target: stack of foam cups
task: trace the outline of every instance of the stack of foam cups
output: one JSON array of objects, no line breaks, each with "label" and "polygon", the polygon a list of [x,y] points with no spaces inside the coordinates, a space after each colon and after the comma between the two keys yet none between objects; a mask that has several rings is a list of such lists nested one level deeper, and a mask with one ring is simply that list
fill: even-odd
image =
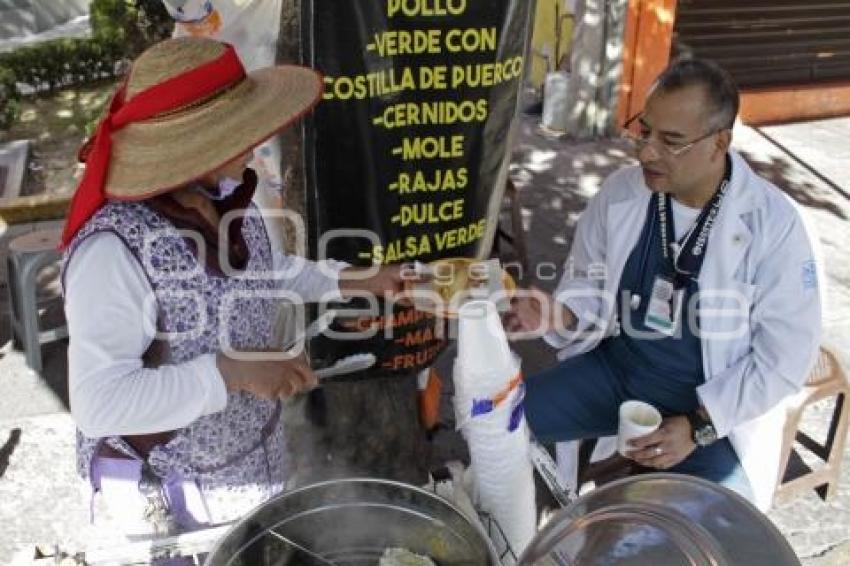
[{"label": "stack of foam cups", "polygon": [[465,304],[459,312],[458,355],[454,365],[455,409],[458,424],[469,446],[472,472],[478,497],[478,505],[497,521],[517,557],[534,536],[536,526],[535,497],[528,428],[522,412],[522,387],[519,358],[511,351],[495,305],[488,300],[475,300]]}]

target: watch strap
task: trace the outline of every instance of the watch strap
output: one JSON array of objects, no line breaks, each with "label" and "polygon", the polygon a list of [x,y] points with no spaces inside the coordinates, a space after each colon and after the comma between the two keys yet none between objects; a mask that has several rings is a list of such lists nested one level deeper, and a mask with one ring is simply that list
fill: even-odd
[{"label": "watch strap", "polygon": [[697,410],[686,415],[691,426],[692,432],[692,440],[699,446],[706,446],[713,443],[716,439],[716,432],[713,424],[710,419],[705,417]]},{"label": "watch strap", "polygon": [[690,424],[692,431],[691,435],[695,442],[696,438],[697,431],[701,429],[707,425],[712,424],[700,414],[698,410],[696,410],[685,414]]}]

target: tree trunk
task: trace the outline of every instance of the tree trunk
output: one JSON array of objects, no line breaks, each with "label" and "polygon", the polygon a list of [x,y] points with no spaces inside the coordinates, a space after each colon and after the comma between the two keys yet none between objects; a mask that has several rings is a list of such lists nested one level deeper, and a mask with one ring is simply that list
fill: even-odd
[{"label": "tree trunk", "polygon": [[[305,192],[303,169],[302,131],[300,126],[285,129],[279,137],[281,144],[281,170],[283,174],[284,205],[289,209],[299,214],[306,219]],[[282,0],[282,9],[277,48],[277,64],[301,64],[300,16],[301,4],[300,0]],[[288,234],[290,243],[295,240],[292,234]],[[287,228],[292,229],[288,222]]]},{"label": "tree trunk", "polygon": [[428,449],[418,415],[416,376],[399,377],[329,384],[317,392],[324,397],[325,440],[331,464],[328,473],[335,476],[345,475],[376,476],[421,485],[427,481]]},{"label": "tree trunk", "polygon": [[[299,470],[298,477],[311,481],[323,478],[343,477],[356,475],[382,477],[420,485],[427,480],[428,446],[419,420],[416,374],[394,378],[328,383],[312,393],[309,401],[308,418],[297,431],[290,431],[294,456]],[[302,215],[308,223],[303,165],[303,148],[300,128],[290,128],[281,135],[285,203],[288,208]],[[279,63],[301,63],[301,0],[283,0],[277,58]]]},{"label": "tree trunk", "polygon": [[623,35],[628,1],[624,0],[580,0],[575,3],[574,26],[571,53],[571,73],[567,96],[567,106],[571,109],[567,115],[566,132],[577,138],[582,139],[615,133],[618,127],[616,123],[616,106],[622,69]]}]

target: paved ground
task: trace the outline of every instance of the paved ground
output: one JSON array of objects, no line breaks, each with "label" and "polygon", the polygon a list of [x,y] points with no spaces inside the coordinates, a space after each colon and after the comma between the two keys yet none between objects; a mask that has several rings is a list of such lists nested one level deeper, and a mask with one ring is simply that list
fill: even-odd
[{"label": "paved ground", "polygon": [[[845,368],[850,368],[850,257],[847,246],[850,241],[850,179],[844,174],[842,165],[850,154],[850,145],[846,140],[846,132],[850,131],[850,119],[844,118],[742,131],[737,136],[739,146],[756,170],[774,182],[805,207],[819,236],[828,286],[824,316],[824,341],[842,355]],[[774,509],[770,515],[806,563],[817,564],[850,564],[850,450],[844,456],[839,494],[832,503],[824,504],[812,494]],[[820,403],[807,412],[804,428],[824,438],[832,408],[831,403]]]},{"label": "paved ground", "polygon": [[[21,355],[8,340],[4,291],[0,311],[4,314],[0,330],[0,376],[0,525],[0,564],[10,562],[16,549],[30,549],[33,542],[58,543],[67,548],[76,548],[84,530],[86,509],[73,487],[73,426],[66,409],[64,345],[60,344],[45,348],[45,371],[41,377],[25,369]],[[745,128],[736,133],[736,143],[755,167],[806,207],[819,231],[824,253],[830,305],[826,314],[826,340],[842,353],[846,365],[850,356],[850,259],[845,248],[850,239],[850,184],[839,172],[850,151],[850,144],[840,134],[850,129],[850,119],[766,128],[764,134]],[[629,160],[624,147],[616,140],[577,143],[543,137],[536,132],[534,118],[525,117],[515,149],[513,175],[521,192],[531,264],[538,268],[523,276],[523,281],[551,289],[558,279],[555,271],[566,254],[578,214],[598,188],[603,177]],[[848,451],[838,497],[827,505],[813,495],[801,497],[772,511],[769,517],[778,525],[806,565],[850,564],[850,457]],[[537,342],[520,345],[527,373],[552,364],[552,354]],[[829,405],[816,407],[807,414],[807,427],[816,432],[824,432]],[[438,454],[453,454],[449,435]],[[11,234],[0,235],[1,256]]]}]

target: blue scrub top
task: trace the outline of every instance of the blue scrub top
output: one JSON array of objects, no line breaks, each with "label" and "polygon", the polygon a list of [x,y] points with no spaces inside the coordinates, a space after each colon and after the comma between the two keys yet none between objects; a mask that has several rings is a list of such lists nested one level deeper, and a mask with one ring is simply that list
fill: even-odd
[{"label": "blue scrub top", "polygon": [[[626,380],[626,388],[652,399],[663,414],[682,414],[695,410],[699,405],[695,390],[704,380],[700,339],[694,332],[698,326],[698,317],[692,311],[691,299],[698,290],[698,282],[694,279],[688,280],[680,319],[675,336],[667,336],[647,327],[644,322],[655,277],[668,272],[661,249],[660,227],[657,219],[658,199],[653,197],[649,201],[646,218],[641,235],[625,265],[618,289],[618,311],[621,330],[619,335],[608,339],[601,345],[604,349],[607,361],[618,368]],[[636,309],[632,298],[635,294],[641,298]]]}]

